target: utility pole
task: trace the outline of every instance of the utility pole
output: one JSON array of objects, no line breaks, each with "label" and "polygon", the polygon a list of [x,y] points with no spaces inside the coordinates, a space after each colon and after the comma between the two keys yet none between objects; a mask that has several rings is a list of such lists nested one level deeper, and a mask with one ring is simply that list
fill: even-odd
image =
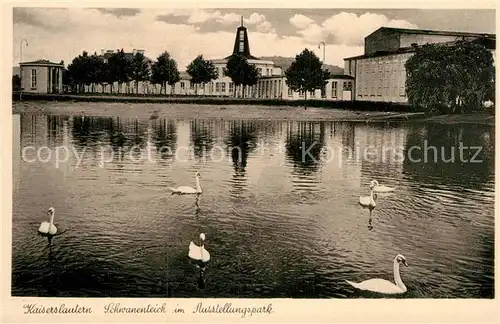
[{"label": "utility pole", "polygon": [[[325,42],[321,41],[318,45],[318,49],[322,48],[321,47],[322,44],[323,46],[323,57],[322,64],[324,69],[325,63],[325,49],[326,45]],[[322,98],[325,98],[326,96],[326,87],[325,85],[322,89],[321,94]]]},{"label": "utility pole", "polygon": [[20,100],[22,100],[23,85],[22,78],[22,69],[21,65],[22,61],[22,54],[23,42],[26,42],[26,46],[28,46],[28,42],[26,39],[22,39],[20,42],[20,56],[19,63],[20,67],[19,72],[19,76],[21,85],[20,90]]}]

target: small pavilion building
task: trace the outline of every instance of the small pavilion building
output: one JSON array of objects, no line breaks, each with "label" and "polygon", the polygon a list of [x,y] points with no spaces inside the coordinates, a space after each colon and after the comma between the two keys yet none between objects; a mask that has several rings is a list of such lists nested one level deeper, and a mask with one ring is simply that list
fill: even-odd
[{"label": "small pavilion building", "polygon": [[54,63],[47,60],[38,60],[36,61],[19,63],[20,69],[21,87],[23,92],[44,94],[57,93],[63,93],[63,82],[62,76],[64,67],[64,63]]}]

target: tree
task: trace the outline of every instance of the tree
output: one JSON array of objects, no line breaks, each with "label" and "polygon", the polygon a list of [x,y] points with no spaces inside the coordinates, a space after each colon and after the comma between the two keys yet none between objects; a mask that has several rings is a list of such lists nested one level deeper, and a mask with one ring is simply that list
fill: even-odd
[{"label": "tree", "polygon": [[[300,54],[296,55],[295,59],[285,72],[286,82],[289,88],[295,91],[301,91],[305,92],[305,98],[307,101],[307,93],[318,89],[322,89],[327,83],[330,76],[330,71],[322,69],[322,63],[318,57],[314,53],[306,48]],[[308,109],[306,105],[304,109]]]},{"label": "tree", "polygon": [[145,81],[149,80],[150,74],[150,64],[147,58],[143,54],[139,52],[134,55],[132,62],[130,72],[131,70],[131,77],[135,82],[136,90],[136,94],[138,94],[138,85],[140,81]]},{"label": "tree", "polygon": [[198,84],[204,84],[209,82],[215,79],[217,79],[218,75],[217,71],[213,63],[208,60],[204,60],[202,55],[198,55],[187,67],[187,72],[191,77],[191,83],[195,84],[195,89],[196,95],[198,92]]},{"label": "tree", "polygon": [[252,67],[249,64],[245,56],[237,54],[233,54],[228,60],[226,64],[226,68],[224,70],[224,75],[230,77],[234,85],[234,91],[233,96],[236,97],[236,93],[237,87],[243,85],[250,80],[249,73],[253,73]]},{"label": "tree", "polygon": [[88,65],[89,57],[87,51],[83,51],[82,54],[74,58],[71,64],[68,65],[68,76],[74,86],[76,86],[76,92],[81,92],[81,87],[85,84],[89,84],[90,77],[88,67],[89,69],[89,63]]},{"label": "tree", "polygon": [[91,91],[94,92],[94,84],[102,84],[104,81],[104,75],[106,67],[103,58],[94,53],[93,55],[89,57],[86,63],[87,70],[88,80],[91,84]]},{"label": "tree", "polygon": [[130,63],[127,59],[123,50],[123,49],[116,52],[111,54],[111,55],[108,59],[107,79],[113,83],[118,81],[118,92],[119,94],[123,83],[128,83],[130,80]]},{"label": "tree", "polygon": [[15,91],[20,91],[21,89],[21,79],[19,75],[13,75],[12,78],[12,90]]},{"label": "tree", "polygon": [[153,64],[152,69],[152,82],[161,85],[160,94],[162,91],[164,87],[166,92],[166,84],[173,85],[180,80],[180,74],[178,70],[176,61],[170,57],[169,53],[165,51],[165,52],[161,54]]},{"label": "tree", "polygon": [[64,88],[66,92],[69,86],[70,89],[73,89],[74,82],[73,81],[71,78],[71,76],[67,68],[63,68],[62,72],[62,76],[63,90]]},{"label": "tree", "polygon": [[249,87],[256,85],[260,77],[260,75],[259,71],[254,65],[248,64],[247,63],[245,70],[244,76],[242,82],[243,87],[242,91],[244,97],[246,85],[247,86],[251,86]]},{"label": "tree", "polygon": [[482,102],[491,100],[494,94],[495,82],[495,69],[491,52],[479,43],[463,40],[459,40],[451,44],[426,44],[422,46],[413,45],[415,54],[407,60],[405,65],[407,77],[406,82],[406,93],[410,104],[416,109],[421,109],[430,115],[453,113],[469,113],[482,109]]}]

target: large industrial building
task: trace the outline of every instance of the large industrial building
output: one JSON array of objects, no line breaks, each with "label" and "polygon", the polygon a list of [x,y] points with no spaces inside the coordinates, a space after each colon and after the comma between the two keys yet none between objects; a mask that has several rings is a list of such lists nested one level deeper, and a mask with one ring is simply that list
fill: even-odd
[{"label": "large industrial building", "polygon": [[405,63],[413,54],[412,44],[423,45],[429,43],[452,43],[460,39],[480,42],[492,51],[493,56],[495,59],[496,39],[496,34],[489,34],[443,31],[381,27],[366,37],[364,47],[364,54],[344,59],[344,73],[355,78],[355,84],[352,99],[362,101],[374,101],[406,103],[407,99],[405,91],[406,74]]}]

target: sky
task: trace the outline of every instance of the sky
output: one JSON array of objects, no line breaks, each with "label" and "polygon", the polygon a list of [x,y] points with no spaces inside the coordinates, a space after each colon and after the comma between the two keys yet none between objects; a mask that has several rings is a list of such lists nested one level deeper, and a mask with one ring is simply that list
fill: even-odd
[{"label": "sky", "polygon": [[363,53],[364,37],[382,26],[393,27],[495,33],[495,10],[481,9],[476,10],[466,9],[439,10],[405,9],[215,9],[186,8],[182,9],[152,8],[37,8],[19,7],[13,9],[13,66],[19,64],[21,39],[27,39],[28,47],[23,44],[22,61],[45,59],[56,62],[64,61],[66,65],[83,51],[100,53],[102,49],[123,49],[126,53],[136,49],[145,50],[145,55],[153,60],[166,50],[178,62],[179,70],[183,70],[200,53],[207,59],[224,58],[232,53],[236,29],[240,24],[242,15],[248,31],[251,54],[255,56],[278,56],[293,57],[305,48],[313,49],[322,60],[323,48],[319,49],[318,44],[322,41],[326,43],[325,63],[343,67],[343,58]]}]

